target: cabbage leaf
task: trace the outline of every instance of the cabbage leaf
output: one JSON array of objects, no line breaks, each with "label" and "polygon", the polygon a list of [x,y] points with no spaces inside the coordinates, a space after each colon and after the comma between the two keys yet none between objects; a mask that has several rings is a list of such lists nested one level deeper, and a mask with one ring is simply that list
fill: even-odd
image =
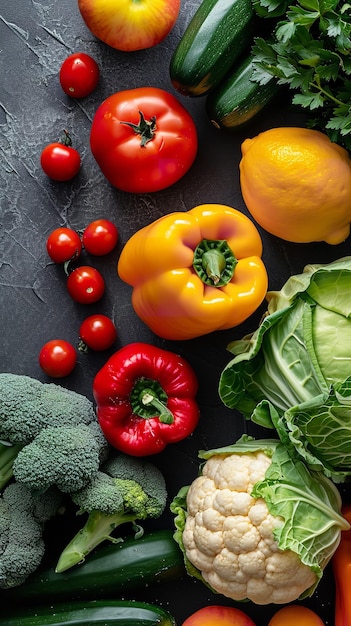
[{"label": "cabbage leaf", "polygon": [[345,257],[327,265],[307,265],[301,275],[293,276],[286,282],[281,291],[267,293],[268,310],[256,331],[240,340],[232,342],[227,348],[235,356],[222,371],[219,384],[219,395],[225,405],[242,413],[246,418],[266,428],[275,429],[281,441],[295,448],[312,469],[322,471],[337,482],[341,482],[351,475],[351,257]]}]

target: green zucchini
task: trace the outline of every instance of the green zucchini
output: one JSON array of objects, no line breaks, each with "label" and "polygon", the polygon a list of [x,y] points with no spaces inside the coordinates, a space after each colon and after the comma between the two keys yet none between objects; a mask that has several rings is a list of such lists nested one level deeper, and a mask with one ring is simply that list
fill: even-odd
[{"label": "green zucchini", "polygon": [[252,6],[252,0],[202,0],[202,2],[188,25],[171,58],[170,65],[170,77],[173,85],[182,95],[195,96],[205,95],[219,83],[247,46],[252,43],[254,14]]},{"label": "green zucchini", "polygon": [[1,618],[7,626],[108,626],[175,626],[176,622],[170,613],[157,606],[141,602],[109,600],[103,600],[54,605],[50,604],[49,606],[16,611],[8,613],[2,611]]},{"label": "green zucchini", "polygon": [[94,600],[118,594],[131,589],[141,588],[151,584],[169,581],[181,577],[184,573],[184,561],[182,553],[178,545],[175,541],[171,530],[158,530],[153,532],[146,533],[140,538],[129,537],[119,543],[110,543],[97,549],[87,557],[86,561],[63,573],[55,573],[54,568],[44,571],[38,570],[28,578],[26,582],[20,586],[15,588],[4,590],[1,595],[2,605],[7,601],[16,602],[28,601],[40,604],[46,601],[58,601],[89,598]]},{"label": "green zucchini", "polygon": [[252,80],[252,76],[254,68],[253,59],[253,55],[247,55],[219,86],[208,95],[206,101],[206,108],[207,114],[211,122],[218,128],[236,129],[246,124],[258,114],[276,95],[280,88],[273,79],[263,86]]}]

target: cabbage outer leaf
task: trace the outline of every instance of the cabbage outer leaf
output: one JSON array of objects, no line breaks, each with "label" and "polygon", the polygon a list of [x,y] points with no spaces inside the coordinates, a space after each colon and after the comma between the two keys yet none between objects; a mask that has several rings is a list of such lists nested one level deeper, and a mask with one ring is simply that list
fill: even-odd
[{"label": "cabbage outer leaf", "polygon": [[350,386],[351,368],[351,257],[345,257],[327,265],[307,265],[302,274],[291,277],[279,292],[267,293],[268,307],[267,313],[256,331],[240,340],[230,343],[227,349],[235,355],[222,372],[219,384],[219,395],[225,405],[242,413],[245,417],[262,426],[276,430],[282,442],[289,446],[293,445],[312,468],[325,471],[326,475],[340,482],[351,475],[351,394]]},{"label": "cabbage outer leaf", "polygon": [[311,399],[310,401],[292,408],[277,420],[277,431],[282,434],[288,432],[289,438],[294,447],[312,468],[322,471],[336,482],[343,482],[351,473],[351,376],[345,382],[333,384],[328,397],[322,396]]}]

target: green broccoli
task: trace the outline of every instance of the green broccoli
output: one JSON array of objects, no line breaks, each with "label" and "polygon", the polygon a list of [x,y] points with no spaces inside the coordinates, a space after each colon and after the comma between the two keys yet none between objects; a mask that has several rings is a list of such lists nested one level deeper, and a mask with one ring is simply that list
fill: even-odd
[{"label": "green broccoli", "polygon": [[[107,442],[101,433],[92,402],[84,396],[53,383],[43,383],[31,377],[9,373],[0,373],[0,490],[8,483],[14,474],[29,487],[43,491],[49,484],[61,483],[63,473],[69,474],[72,470],[71,476],[64,480],[65,490],[77,490],[95,475],[108,449]],[[65,453],[65,437],[67,430],[52,434],[55,428],[74,429],[77,440],[81,441],[85,454],[72,453],[71,438],[67,440],[67,448]],[[45,459],[45,450],[50,454],[50,459]],[[54,476],[56,466],[57,472],[57,482]],[[65,471],[64,467],[65,454],[67,464]],[[72,472],[75,463],[79,463]],[[36,442],[37,437],[41,438]]]},{"label": "green broccoli", "polygon": [[23,448],[18,454],[13,464],[13,473],[16,480],[26,485],[33,490],[43,492],[55,484],[63,492],[75,491],[85,486],[88,480],[98,472],[100,465],[100,452],[104,445],[104,438],[98,423],[84,424],[72,426],[64,426],[48,427],[41,430],[34,440]]},{"label": "green broccoli", "polygon": [[56,514],[62,502],[62,494],[57,489],[52,489],[45,494],[45,498],[35,494],[24,485],[13,482],[5,488],[0,498],[0,589],[6,589],[21,585],[39,566],[44,555],[45,549],[43,534],[45,523]]},{"label": "green broccoli", "polygon": [[0,373],[0,438],[13,444],[26,444],[33,440],[45,426],[89,424],[96,419],[93,404],[84,396],[53,383],[43,383],[36,379],[23,375],[8,373]]},{"label": "green broccoli", "polygon": [[114,452],[87,486],[80,490],[69,495],[73,501],[79,507],[78,514],[88,513],[88,518],[83,526],[64,549],[59,558],[56,568],[57,573],[63,572],[84,561],[91,551],[107,539],[114,542],[123,540],[119,537],[115,538],[112,534],[116,528],[130,521],[142,534],[142,528],[136,526],[136,522],[150,518],[158,518],[164,511],[167,500],[167,493],[164,477],[158,468],[151,463],[139,458],[132,457]]}]

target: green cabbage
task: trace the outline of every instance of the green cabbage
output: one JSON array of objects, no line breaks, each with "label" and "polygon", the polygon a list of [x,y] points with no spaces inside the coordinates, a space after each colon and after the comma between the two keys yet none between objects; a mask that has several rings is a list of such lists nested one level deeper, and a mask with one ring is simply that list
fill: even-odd
[{"label": "green cabbage", "polygon": [[256,332],[232,343],[227,347],[234,357],[223,370],[219,384],[219,395],[225,405],[242,413],[246,418],[266,428],[275,429],[281,441],[286,445],[295,448],[313,470],[322,471],[338,483],[351,476],[351,257],[345,257],[327,265],[307,265],[302,274],[291,277],[279,292],[267,293],[268,309]]}]

